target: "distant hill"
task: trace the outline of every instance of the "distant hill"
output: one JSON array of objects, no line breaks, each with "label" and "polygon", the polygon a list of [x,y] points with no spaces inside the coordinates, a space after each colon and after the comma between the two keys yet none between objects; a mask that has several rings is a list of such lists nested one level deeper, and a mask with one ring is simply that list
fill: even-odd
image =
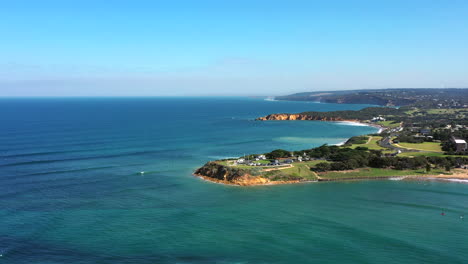
[{"label": "distant hill", "polygon": [[278,96],[274,98],[277,100],[300,101],[312,101],[330,103],[363,104],[370,104],[388,106],[401,106],[417,104],[418,102],[422,100],[426,103],[437,105],[439,103],[460,105],[468,104],[468,88],[448,88],[444,89],[432,88],[401,88],[395,89],[390,89],[359,90],[331,91],[306,92],[283,96]]}]

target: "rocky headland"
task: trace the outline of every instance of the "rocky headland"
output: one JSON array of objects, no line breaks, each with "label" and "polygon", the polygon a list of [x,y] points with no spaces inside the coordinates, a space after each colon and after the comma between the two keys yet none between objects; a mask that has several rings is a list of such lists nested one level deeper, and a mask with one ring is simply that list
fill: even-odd
[{"label": "rocky headland", "polygon": [[277,120],[308,120],[315,121],[313,120],[320,121],[344,121],[359,122],[359,120],[350,120],[344,119],[340,117],[330,117],[318,115],[298,114],[291,114],[283,113],[281,114],[272,114],[262,117],[257,118],[256,120],[262,121]]},{"label": "rocky headland", "polygon": [[270,179],[262,177],[256,176],[251,175],[247,170],[242,169],[223,165],[216,162],[208,162],[203,166],[197,169],[193,174],[197,176],[209,181],[219,183],[233,185],[249,186],[250,185],[258,185],[281,184],[296,183],[301,182],[298,180],[287,180],[289,181],[281,180],[271,181]]}]

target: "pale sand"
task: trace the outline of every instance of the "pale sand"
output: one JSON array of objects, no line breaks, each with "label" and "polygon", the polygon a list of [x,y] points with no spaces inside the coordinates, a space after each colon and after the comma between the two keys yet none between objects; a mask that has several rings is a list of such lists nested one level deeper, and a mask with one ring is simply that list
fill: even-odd
[{"label": "pale sand", "polygon": [[454,169],[450,172],[453,174],[439,174],[423,176],[417,176],[411,175],[413,176],[408,176],[408,178],[421,179],[436,179],[455,180],[468,180],[468,170],[464,169]]}]

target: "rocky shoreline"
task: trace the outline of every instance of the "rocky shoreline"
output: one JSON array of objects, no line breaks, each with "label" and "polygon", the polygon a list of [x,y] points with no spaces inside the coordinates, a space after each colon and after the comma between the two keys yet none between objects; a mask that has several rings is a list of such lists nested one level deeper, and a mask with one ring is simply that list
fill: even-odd
[{"label": "rocky shoreline", "polygon": [[202,167],[196,170],[193,175],[207,181],[220,184],[238,186],[247,186],[270,185],[290,184],[327,182],[348,181],[375,180],[390,180],[394,179],[401,180],[422,180],[426,181],[430,180],[447,181],[459,182],[464,183],[468,183],[468,173],[463,171],[456,171],[453,175],[439,174],[430,174],[422,176],[417,175],[397,176],[365,177],[347,177],[330,179],[318,178],[318,180],[309,180],[273,181],[266,178],[253,176],[247,173],[238,175],[238,177],[228,180],[230,175],[226,172],[230,167],[217,164],[221,170],[219,171],[225,171],[220,173],[216,170],[209,172],[205,170],[204,174],[200,173],[209,166],[210,168],[209,162]]},{"label": "rocky shoreline", "polygon": [[[321,180],[314,181],[304,180],[278,181],[272,181],[269,179],[250,175],[241,169],[222,165],[215,162],[209,162],[198,169],[192,174],[205,180],[217,183],[231,185],[249,186],[256,185],[266,185],[289,184],[307,182],[316,182]],[[271,114],[255,119],[258,121],[268,121],[275,120],[279,121],[290,120],[326,121],[331,122],[347,122],[360,124],[379,128],[379,133],[381,133],[385,128],[379,125],[366,123],[359,120],[348,120],[340,118],[320,118],[302,114]]]},{"label": "rocky shoreline", "polygon": [[300,120],[321,121],[341,121],[358,122],[358,120],[347,120],[337,117],[332,117],[314,116],[303,114],[289,114],[285,113],[283,114],[272,114],[262,117],[257,118],[256,120],[262,121],[266,121],[277,120],[277,121],[282,120],[280,121],[287,120]]},{"label": "rocky shoreline", "polygon": [[[459,181],[463,182],[468,181],[468,174],[463,171],[458,171],[451,175],[441,174],[427,175],[421,176],[417,175],[397,176],[365,177],[347,177],[331,179],[320,178],[317,174],[317,180],[273,180],[263,177],[251,175],[248,171],[243,169],[220,164],[217,162],[209,162],[197,169],[193,174],[196,176],[208,181],[221,184],[244,186],[267,185],[290,184],[312,182],[345,181],[364,180],[402,179],[409,180],[446,180]],[[386,129],[386,127],[376,124],[360,121],[362,120],[351,120],[339,118],[330,118],[318,116],[314,116],[303,114],[271,114],[266,116],[257,118],[258,121],[281,121],[296,120],[317,121],[340,122],[349,122],[374,127],[379,129],[379,133]]]},{"label": "rocky shoreline", "polygon": [[346,122],[359,124],[373,127],[378,128],[380,133],[386,128],[380,125],[362,121],[357,119],[345,119],[337,117],[331,117],[315,116],[304,114],[293,114],[284,113],[280,114],[272,114],[254,119],[260,121],[293,121],[297,120],[302,121],[316,121],[339,122]]},{"label": "rocky shoreline", "polygon": [[233,185],[249,186],[254,185],[263,185],[284,184],[297,183],[302,182],[298,180],[290,181],[272,181],[269,179],[262,177],[254,176],[249,174],[245,170],[219,164],[215,162],[208,162],[203,166],[197,169],[194,173],[194,175],[201,178],[212,182]]}]

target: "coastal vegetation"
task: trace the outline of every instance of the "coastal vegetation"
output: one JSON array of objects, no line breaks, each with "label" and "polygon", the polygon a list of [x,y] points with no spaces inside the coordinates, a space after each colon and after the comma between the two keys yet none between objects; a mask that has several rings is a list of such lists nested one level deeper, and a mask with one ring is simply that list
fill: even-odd
[{"label": "coastal vegetation", "polygon": [[[298,151],[275,150],[263,155],[282,159],[289,158],[295,160],[290,164],[269,165],[271,161],[261,163],[257,165],[238,164],[236,159],[209,162],[195,172],[196,175],[204,176],[225,183],[247,185],[246,181],[255,184],[299,182],[304,181],[319,181],[332,180],[386,178],[401,176],[422,176],[451,173],[452,170],[468,163],[468,157],[462,157],[424,156],[420,155],[410,156],[383,156],[381,150],[374,150],[363,147],[350,148],[345,146],[332,146],[325,145],[315,148]],[[302,157],[310,160],[300,161],[298,153],[302,153]]]},{"label": "coastal vegetation", "polygon": [[436,107],[441,102],[450,102],[453,100],[465,100],[461,102],[466,104],[468,100],[467,95],[467,89],[455,89],[451,88],[445,89],[392,89],[370,90],[357,90],[335,91],[327,91],[307,92],[275,97],[276,100],[303,101],[310,101],[330,103],[361,104],[371,104],[385,106],[398,106],[415,105],[426,108]]},{"label": "coastal vegetation", "polygon": [[[323,179],[335,180],[350,179],[355,179],[378,178],[400,177],[407,176],[424,176],[428,175],[425,169],[405,170],[396,170],[376,168],[363,168],[346,172],[330,171],[329,172],[319,173],[319,177]],[[432,173],[439,174],[449,174],[443,169],[437,169],[432,171]]]},{"label": "coastal vegetation", "polygon": [[[197,175],[214,178],[225,183],[243,184],[247,182],[254,184],[266,184],[276,182],[289,182],[381,178],[399,176],[419,176],[439,174],[450,174],[455,170],[459,171],[468,166],[468,155],[466,141],[468,137],[468,122],[466,117],[468,112],[468,89],[416,89],[403,91],[398,90],[360,91],[352,93],[315,94],[317,99],[324,101],[343,99],[341,103],[350,101],[371,104],[376,102],[387,107],[369,107],[356,111],[304,112],[296,114],[281,113],[268,115],[257,119],[261,121],[276,120],[310,120],[333,121],[351,121],[379,127],[383,133],[351,137],[341,146],[332,146],[324,145],[314,148],[294,151],[282,149],[277,149],[267,153],[247,155],[235,160],[228,160],[211,162],[196,171]],[[300,98],[310,100],[313,96],[309,94],[296,94],[282,99],[300,100]],[[364,95],[360,100],[356,95]],[[394,107],[395,103],[402,107]]]}]

